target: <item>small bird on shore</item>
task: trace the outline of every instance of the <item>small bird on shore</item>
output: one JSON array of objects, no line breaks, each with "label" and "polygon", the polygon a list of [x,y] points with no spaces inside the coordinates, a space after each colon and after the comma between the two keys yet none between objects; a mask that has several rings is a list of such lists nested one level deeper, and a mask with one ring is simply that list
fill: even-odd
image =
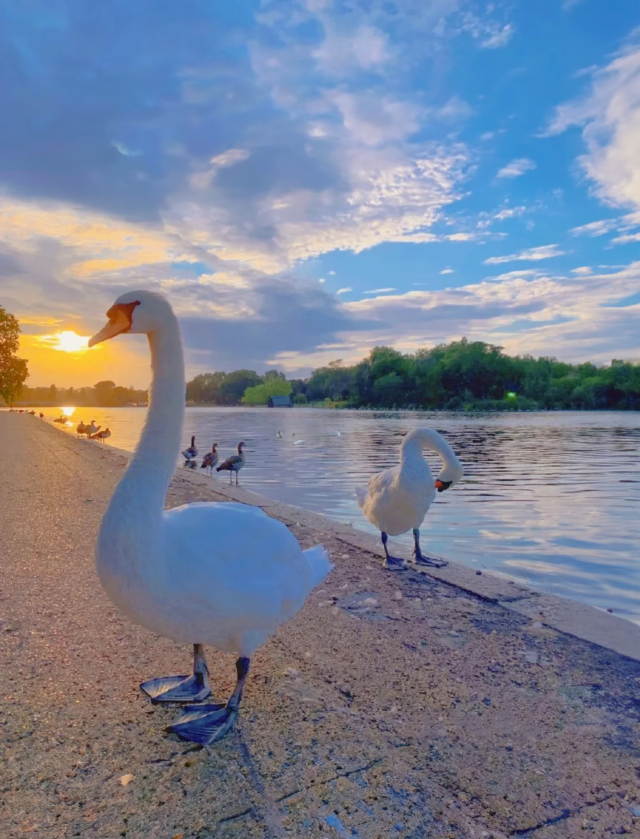
[{"label": "small bird on shore", "polygon": [[103,430],[101,430],[90,436],[90,439],[98,440],[104,443],[106,439],[110,437],[111,435],[110,429],[108,427]]},{"label": "small bird on shore", "polygon": [[[437,492],[443,492],[458,482],[463,477],[463,467],[447,441],[435,429],[419,428],[407,434],[402,443],[400,453],[400,465],[380,472],[370,479],[366,488],[357,488],[356,493],[359,505],[368,521],[380,529],[385,555],[384,567],[390,570],[404,570],[406,566],[404,560],[391,556],[387,548],[388,535],[397,536],[412,529],[414,538],[413,562],[419,566],[443,567],[447,562],[426,557],[421,552],[419,541],[419,529]],[[425,447],[439,454],[443,462],[443,468],[435,482],[428,464],[421,453]]]},{"label": "small bird on shore", "polygon": [[87,434],[87,427],[82,420],[76,427],[76,432],[78,437]]},{"label": "small bird on shore", "polygon": [[212,447],[211,452],[206,453],[203,459],[201,466],[202,469],[209,468],[210,470],[210,474],[212,477],[213,468],[218,464],[219,458],[217,451],[217,445],[213,443]]},{"label": "small bird on shore", "polygon": [[169,729],[185,739],[207,746],[225,736],[236,723],[252,655],[277,628],[298,613],[311,591],[324,580],[333,567],[321,544],[304,551],[285,524],[268,516],[261,508],[239,503],[192,503],[165,511],[164,504],[174,472],[185,409],[185,381],[183,351],[179,323],[168,301],[158,294],[142,290],[123,294],[108,311],[108,324],[88,342],[89,347],[120,334],[147,334],[151,351],[152,381],[147,418],[132,460],[114,492],[100,527],[96,549],[97,574],[110,599],[134,622],[172,641],[193,644],[193,674],[150,679],[140,686],[153,701],[191,703],[204,701],[211,693],[203,644],[210,644],[223,652],[236,653],[237,684],[226,704],[187,705],[184,714],[173,722]]},{"label": "small bird on shore", "polygon": [[185,465],[190,465],[190,461],[194,460],[198,454],[198,450],[195,445],[195,436],[192,436],[190,446],[182,452],[182,456],[184,457],[185,461]]},{"label": "small bird on shore", "polygon": [[100,425],[96,425],[94,420],[92,418],[90,426],[86,426],[85,432],[87,435],[91,435],[95,434],[99,431],[101,427]]},{"label": "small bird on shore", "polygon": [[216,470],[217,472],[224,471],[229,471],[230,479],[230,485],[232,482],[232,475],[235,471],[236,477],[236,486],[238,486],[238,474],[245,464],[245,455],[243,451],[245,444],[244,442],[240,442],[237,449],[238,453],[226,459]]}]

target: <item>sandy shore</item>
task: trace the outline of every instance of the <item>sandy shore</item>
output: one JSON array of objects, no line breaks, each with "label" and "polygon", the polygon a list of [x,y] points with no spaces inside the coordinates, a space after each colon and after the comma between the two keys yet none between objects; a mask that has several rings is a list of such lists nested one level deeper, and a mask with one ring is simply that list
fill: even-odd
[{"label": "sandy shore", "polygon": [[[0,836],[194,839],[237,837],[358,837],[362,839],[477,839],[640,836],[640,662],[621,655],[637,653],[637,627],[585,607],[570,608],[495,578],[454,567],[430,576],[411,572],[395,577],[382,570],[375,540],[317,516],[263,500],[264,507],[289,525],[305,547],[323,541],[337,566],[327,582],[254,658],[239,725],[226,740],[208,749],[195,748],[164,732],[176,709],[150,706],[137,687],[142,678],[189,670],[190,651],[129,624],[101,591],[94,569],[93,548],[98,522],[128,458],[124,454],[66,435],[31,416],[0,414],[0,561]],[[170,506],[194,500],[252,499],[251,493],[223,490],[216,480],[177,474],[167,500]],[[234,682],[233,658],[207,650],[216,698],[226,698]]]}]

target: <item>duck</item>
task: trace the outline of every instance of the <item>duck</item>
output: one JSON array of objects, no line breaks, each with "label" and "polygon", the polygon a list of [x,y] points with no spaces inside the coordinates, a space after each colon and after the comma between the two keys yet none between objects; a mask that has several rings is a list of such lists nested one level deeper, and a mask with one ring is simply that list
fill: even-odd
[{"label": "duck", "polygon": [[90,436],[90,439],[98,440],[104,443],[106,439],[108,439],[111,435],[110,429],[108,427],[103,430],[101,430]]},{"label": "duck", "polygon": [[[414,538],[413,563],[418,566],[443,567],[447,562],[423,556],[420,547],[420,528],[437,492],[446,491],[459,482],[463,475],[463,466],[446,439],[433,428],[417,428],[404,437],[400,450],[400,464],[375,475],[370,479],[366,488],[360,487],[356,489],[358,502],[366,519],[380,530],[385,554],[384,568],[394,571],[404,570],[407,566],[404,560],[390,555],[387,545],[389,535],[396,536],[412,530]],[[428,464],[422,455],[424,447],[439,454],[443,462],[443,467],[435,482]]]},{"label": "duck", "polygon": [[202,469],[209,468],[210,470],[210,474],[212,477],[213,468],[218,464],[219,458],[217,451],[217,445],[213,443],[212,447],[211,452],[205,454],[201,466]]},{"label": "duck", "polygon": [[198,450],[195,445],[195,436],[192,436],[190,446],[181,453],[187,463],[192,460],[196,458],[198,454]]},{"label": "duck", "polygon": [[66,424],[67,420],[66,416],[62,415],[59,417],[52,420],[56,423],[62,424]]},{"label": "duck", "polygon": [[292,437],[293,444],[297,446],[305,444],[305,440],[300,440],[296,439],[296,435],[293,432]]},{"label": "duck", "polygon": [[87,427],[82,420],[81,422],[77,425],[76,430],[77,436],[79,436],[87,434]]},{"label": "duck", "polygon": [[226,459],[216,470],[217,472],[224,471],[229,471],[230,479],[229,483],[231,484],[232,480],[232,475],[235,471],[236,477],[236,486],[238,486],[238,474],[245,464],[245,455],[243,449],[246,443],[242,442],[239,442],[237,449],[237,455],[234,455]]},{"label": "duck", "polygon": [[92,418],[90,426],[86,426],[86,428],[85,433],[89,436],[90,436],[97,433],[101,427],[100,425],[96,426],[95,422]]},{"label": "duck", "polygon": [[190,704],[169,728],[181,738],[207,746],[231,732],[237,719],[253,652],[281,625],[298,613],[311,591],[324,580],[333,567],[322,544],[304,551],[286,526],[257,507],[231,502],[192,503],[165,511],[164,506],[180,442],[185,409],[185,377],[182,339],[178,321],[166,297],[150,291],[134,291],[121,295],[107,313],[108,322],[87,344],[91,347],[122,334],[147,334],[151,353],[152,379],[147,417],[134,455],[111,499],[100,526],[96,546],[96,561],[99,580],[113,603],[134,622],[159,635],[193,647],[193,674],[148,679],[140,687],[155,702],[201,703],[211,695],[204,645],[209,644],[224,652],[236,653],[236,685],[226,704]]}]

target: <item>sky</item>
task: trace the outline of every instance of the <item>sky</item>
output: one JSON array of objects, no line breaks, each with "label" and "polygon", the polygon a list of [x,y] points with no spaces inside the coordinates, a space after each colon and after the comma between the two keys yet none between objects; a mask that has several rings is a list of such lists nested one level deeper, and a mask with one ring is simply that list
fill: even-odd
[{"label": "sky", "polygon": [[148,351],[142,337],[121,338],[90,351],[55,349],[62,330],[88,337],[103,325],[106,308],[125,290],[147,288],[167,294],[181,320],[189,376],[213,370],[278,368],[295,377],[338,358],[352,364],[380,344],[408,352],[464,337],[500,345],[510,354],[550,355],[572,362],[640,358],[640,0],[495,0],[243,0],[242,4],[197,0],[106,0],[98,5],[72,0],[2,0],[0,18],[0,303],[22,321],[21,354],[30,360],[30,385],[85,386],[107,377],[125,385],[147,386]]}]

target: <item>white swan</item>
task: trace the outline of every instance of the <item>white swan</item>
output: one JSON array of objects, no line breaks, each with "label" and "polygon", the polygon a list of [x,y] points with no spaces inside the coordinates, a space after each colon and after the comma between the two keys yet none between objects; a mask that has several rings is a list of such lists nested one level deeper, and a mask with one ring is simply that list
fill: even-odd
[{"label": "white swan", "polygon": [[156,701],[197,702],[211,694],[202,643],[210,644],[223,651],[237,653],[237,684],[226,706],[206,705],[191,708],[170,727],[183,738],[206,744],[218,740],[234,726],[252,654],[279,625],[295,615],[311,591],[333,568],[322,545],[303,552],[297,540],[284,524],[267,516],[261,509],[237,503],[194,503],[164,512],[164,504],[180,443],[185,403],[185,384],[182,342],[178,322],[168,302],[158,294],[138,290],[122,295],[108,312],[109,323],[89,341],[89,347],[125,332],[148,334],[153,373],[147,418],[134,457],[115,491],[101,523],[96,550],[97,571],[108,596],[129,618],[151,631],[178,642],[191,643],[194,648],[194,675],[169,677],[143,682],[142,689]]},{"label": "white swan", "polygon": [[[419,529],[437,491],[441,492],[456,484],[463,475],[463,467],[447,441],[434,429],[420,428],[408,433],[401,444],[400,465],[380,472],[370,479],[366,488],[357,488],[356,493],[359,505],[368,520],[380,529],[386,558],[383,566],[391,570],[403,570],[406,566],[404,561],[390,555],[387,549],[388,535],[395,536],[413,530],[415,546],[413,557],[415,564],[436,567],[444,566],[446,562],[428,558],[421,553],[419,541]],[[428,464],[421,453],[425,447],[437,452],[443,460],[443,467],[435,483]]]},{"label": "white swan", "polygon": [[305,440],[298,440],[297,441],[296,436],[293,432],[292,437],[293,444],[297,446],[305,444]]}]

